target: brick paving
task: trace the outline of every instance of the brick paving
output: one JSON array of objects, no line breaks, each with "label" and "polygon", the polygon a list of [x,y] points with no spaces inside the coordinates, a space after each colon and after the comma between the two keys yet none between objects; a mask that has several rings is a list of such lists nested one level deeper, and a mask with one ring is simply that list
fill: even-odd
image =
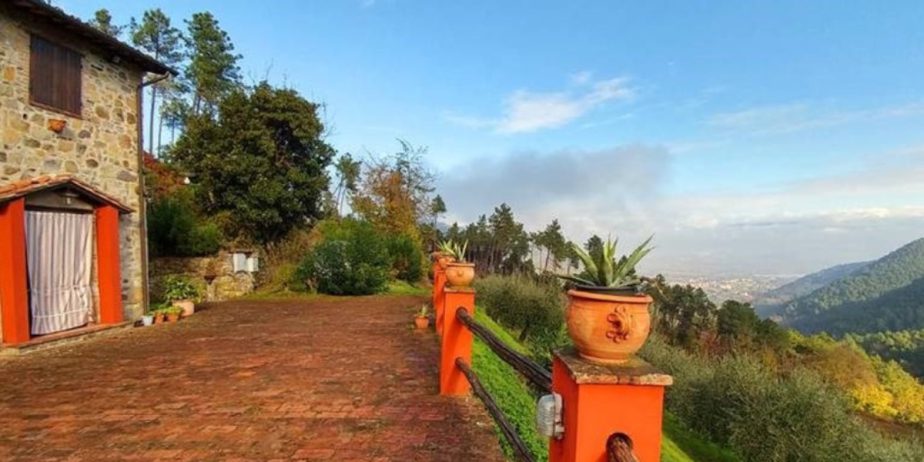
[{"label": "brick paving", "polygon": [[472,398],[444,398],[437,395],[438,344],[434,333],[414,331],[410,324],[420,297],[383,297],[274,301],[239,301],[213,304],[181,323],[129,330],[48,351],[0,360],[0,460],[28,461],[203,460],[442,461],[503,461],[491,422],[480,403]]}]

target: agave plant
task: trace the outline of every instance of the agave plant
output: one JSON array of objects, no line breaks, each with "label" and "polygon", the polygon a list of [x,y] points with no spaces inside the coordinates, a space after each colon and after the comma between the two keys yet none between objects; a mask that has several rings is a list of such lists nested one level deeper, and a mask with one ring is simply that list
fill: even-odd
[{"label": "agave plant", "polygon": [[590,253],[578,245],[573,244],[573,250],[584,266],[584,271],[577,275],[559,275],[557,276],[582,288],[612,291],[638,291],[642,281],[634,273],[635,266],[653,249],[648,247],[653,236],[647,239],[627,256],[616,259],[617,240],[608,239],[599,251]]},{"label": "agave plant", "polygon": [[456,262],[463,263],[465,262],[465,256],[467,249],[468,242],[467,240],[463,243],[461,245],[451,240],[443,241],[439,244],[440,249],[443,253],[452,257]]}]

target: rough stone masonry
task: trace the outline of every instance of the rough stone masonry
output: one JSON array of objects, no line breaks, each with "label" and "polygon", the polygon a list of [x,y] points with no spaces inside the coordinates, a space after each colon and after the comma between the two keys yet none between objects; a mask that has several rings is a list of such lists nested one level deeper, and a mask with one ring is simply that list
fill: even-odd
[{"label": "rough stone masonry", "polygon": [[[137,319],[143,310],[141,227],[141,184],[139,180],[137,90],[144,72],[131,66],[112,63],[82,46],[77,39],[62,44],[82,53],[82,106],[80,118],[41,108],[29,103],[30,32],[10,18],[0,15],[0,184],[51,174],[71,174],[125,203],[136,211],[122,216],[120,229],[123,302],[126,319]],[[49,119],[66,120],[66,127],[60,134],[48,129]]]}]

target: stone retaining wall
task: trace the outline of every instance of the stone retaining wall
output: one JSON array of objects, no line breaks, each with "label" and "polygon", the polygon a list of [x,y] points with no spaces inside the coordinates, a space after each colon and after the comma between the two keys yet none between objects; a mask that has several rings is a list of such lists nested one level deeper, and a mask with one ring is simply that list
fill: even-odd
[{"label": "stone retaining wall", "polygon": [[255,274],[241,271],[233,272],[232,253],[222,252],[212,257],[197,257],[183,258],[173,257],[152,259],[150,263],[150,284],[152,300],[163,300],[163,286],[165,278],[170,275],[183,275],[189,278],[199,287],[203,297],[203,301],[221,301],[236,298],[253,292],[255,288]]}]

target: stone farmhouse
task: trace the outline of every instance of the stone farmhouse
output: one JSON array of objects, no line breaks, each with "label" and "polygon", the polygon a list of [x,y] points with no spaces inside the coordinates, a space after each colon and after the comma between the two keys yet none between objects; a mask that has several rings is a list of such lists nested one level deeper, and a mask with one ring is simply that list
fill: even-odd
[{"label": "stone farmhouse", "polygon": [[147,85],[176,71],[54,7],[37,0],[5,0],[0,3],[0,321],[3,346],[19,348],[123,325],[140,317],[147,305],[147,265],[141,148],[142,94]]}]

